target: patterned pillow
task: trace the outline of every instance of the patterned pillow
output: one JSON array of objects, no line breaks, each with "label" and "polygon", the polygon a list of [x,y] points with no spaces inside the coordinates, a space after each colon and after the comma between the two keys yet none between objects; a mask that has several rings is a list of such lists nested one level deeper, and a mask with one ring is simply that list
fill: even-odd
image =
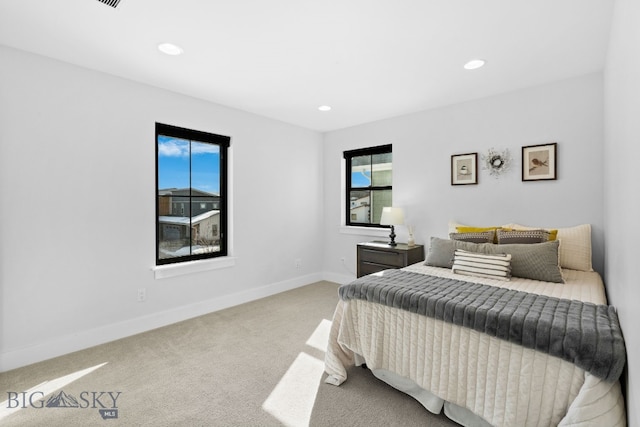
[{"label": "patterned pillow", "polygon": [[449,235],[450,239],[454,240],[470,242],[477,243],[493,243],[495,238],[495,230],[488,230],[490,231],[472,232],[468,232],[450,233]]},{"label": "patterned pillow", "polygon": [[457,249],[454,254],[454,260],[452,268],[453,273],[472,276],[485,277],[503,280],[509,280],[511,276],[511,254],[505,254],[488,255],[475,252],[471,252]]},{"label": "patterned pillow", "polygon": [[498,244],[529,244],[546,242],[550,240],[550,233],[547,231],[542,229],[528,230],[512,230],[506,231],[502,229],[497,229],[497,240]]}]

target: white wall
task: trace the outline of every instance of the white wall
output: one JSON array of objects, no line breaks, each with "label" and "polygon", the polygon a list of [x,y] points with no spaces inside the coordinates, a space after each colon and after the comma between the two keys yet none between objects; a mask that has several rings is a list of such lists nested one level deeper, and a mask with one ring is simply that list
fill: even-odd
[{"label": "white wall", "polygon": [[640,427],[640,363],[640,335],[635,328],[640,322],[640,311],[637,306],[640,301],[640,289],[636,264],[639,255],[640,229],[637,225],[640,217],[640,186],[636,171],[640,154],[640,59],[637,54],[640,43],[640,2],[629,0],[616,0],[605,74],[605,143],[604,157],[605,177],[606,279],[610,302],[617,307],[627,349],[626,391],[627,395],[628,425],[632,427]]},{"label": "white wall", "polygon": [[[635,304],[640,295],[632,269],[640,230],[633,226],[640,215],[635,159],[640,155],[640,82],[640,61],[636,54],[640,33],[635,23],[640,17],[640,6],[630,0],[617,0],[603,92],[602,75],[595,74],[467,103],[409,115],[325,134],[324,146],[320,134],[256,116],[0,46],[0,260],[0,371],[36,361],[317,280],[321,270],[326,277],[342,280],[355,276],[355,244],[374,237],[340,233],[342,151],[387,143],[394,143],[394,204],[405,207],[419,243],[425,243],[430,235],[445,236],[448,219],[480,225],[515,221],[531,225],[566,226],[587,222],[593,224],[594,268],[604,274],[611,303],[618,307],[630,361],[640,358],[640,339],[628,329],[640,320]],[[235,267],[158,280],[154,280],[154,125],[156,121],[232,136],[232,238]],[[515,161],[511,172],[497,180],[481,169],[478,186],[452,187],[449,179],[451,153],[482,152],[491,147],[510,149]],[[559,179],[554,182],[521,183],[520,178],[520,147],[549,142],[559,143]],[[640,373],[632,365],[628,372],[628,403],[640,400]],[[640,426],[638,409],[629,404],[629,426]],[[147,302],[136,303],[137,288],[147,288]],[[399,240],[406,240],[406,229],[398,226]],[[603,145],[603,104],[607,139]],[[294,259],[302,259],[302,269],[295,269]],[[375,238],[386,240],[386,232]]]},{"label": "white wall", "polygon": [[[321,135],[311,131],[8,48],[0,47],[0,237],[0,292],[1,302],[0,371],[227,306],[319,280],[322,263],[321,239],[322,221]],[[157,280],[151,270],[155,259],[155,121],[231,136],[231,191],[233,198],[232,253],[236,258],[234,267]],[[147,302],[136,302],[137,288],[147,288]],[[302,267],[296,270],[294,260],[301,259]]]},{"label": "white wall", "polygon": [[[427,243],[430,236],[447,237],[447,224],[450,219],[472,225],[492,225],[513,222],[534,226],[562,227],[586,223],[592,224],[594,268],[602,274],[604,253],[602,148],[603,144],[603,75],[598,73],[476,101],[422,112],[332,132],[325,135],[324,152],[325,271],[344,276],[355,275],[355,243],[373,239],[369,237],[340,233],[342,184],[341,177],[342,152],[349,149],[393,143],[394,205],[406,208],[406,222],[415,226],[416,243]],[[492,147],[498,149],[509,149],[514,160],[512,168],[506,175],[496,179],[480,168],[478,185],[450,186],[450,162],[452,154],[475,152],[482,154]],[[558,142],[558,179],[554,181],[521,182],[521,146]],[[406,241],[406,227],[395,227],[400,241]],[[347,258],[347,268],[341,265],[340,257]]]}]

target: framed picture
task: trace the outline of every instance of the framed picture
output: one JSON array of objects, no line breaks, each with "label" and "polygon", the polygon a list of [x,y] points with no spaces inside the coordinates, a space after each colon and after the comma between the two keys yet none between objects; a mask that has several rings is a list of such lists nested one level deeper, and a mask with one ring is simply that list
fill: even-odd
[{"label": "framed picture", "polygon": [[553,180],[557,180],[557,143],[549,143],[551,144],[527,146],[522,147],[522,181]]},{"label": "framed picture", "polygon": [[470,153],[466,154],[451,155],[451,185],[459,185],[478,184],[478,179],[477,171],[478,169],[478,157],[477,153]]}]

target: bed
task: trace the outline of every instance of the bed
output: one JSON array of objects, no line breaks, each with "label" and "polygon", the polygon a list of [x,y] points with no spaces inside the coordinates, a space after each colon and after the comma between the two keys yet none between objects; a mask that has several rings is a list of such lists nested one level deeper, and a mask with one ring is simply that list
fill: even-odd
[{"label": "bed", "polygon": [[[326,382],[338,386],[347,380],[348,367],[366,364],[376,377],[412,396],[433,413],[444,411],[448,417],[464,426],[626,426],[624,403],[618,379],[625,362],[624,344],[614,308],[607,305],[603,281],[591,267],[590,227],[586,225],[562,229],[539,229],[510,223],[501,227],[505,230],[542,230],[555,233],[552,240],[545,234],[538,240],[496,240],[496,229],[491,233],[468,231],[470,237],[455,236],[463,227],[450,227],[450,239],[431,238],[426,261],[398,270],[386,270],[339,287],[341,296],[335,311],[325,359]],[[469,254],[481,257],[489,263],[507,263],[507,277],[484,271],[467,271],[463,259]],[[485,322],[479,327],[469,322],[471,318]],[[551,322],[545,330],[545,319]],[[563,319],[559,328],[557,319]]]}]

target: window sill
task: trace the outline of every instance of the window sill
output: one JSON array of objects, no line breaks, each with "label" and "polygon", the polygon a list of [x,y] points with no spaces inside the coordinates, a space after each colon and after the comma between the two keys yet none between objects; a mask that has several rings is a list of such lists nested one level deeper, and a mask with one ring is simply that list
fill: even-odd
[{"label": "window sill", "polygon": [[348,226],[344,226],[344,225],[340,227],[340,233],[345,234],[358,235],[376,237],[388,237],[391,231],[387,228],[366,227]]},{"label": "window sill", "polygon": [[152,268],[156,280],[184,275],[194,273],[231,267],[235,265],[235,257],[227,256],[213,259],[193,261],[168,265],[156,266]]}]

